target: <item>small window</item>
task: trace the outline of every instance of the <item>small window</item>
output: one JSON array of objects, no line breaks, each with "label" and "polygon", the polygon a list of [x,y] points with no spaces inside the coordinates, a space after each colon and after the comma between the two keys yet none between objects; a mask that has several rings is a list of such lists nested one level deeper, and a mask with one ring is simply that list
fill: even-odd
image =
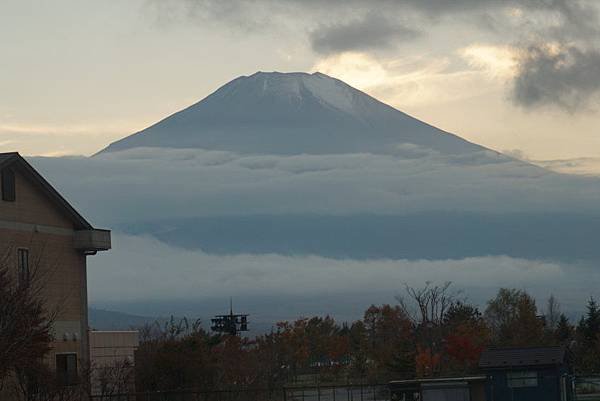
[{"label": "small window", "polygon": [[29,254],[29,250],[24,248],[20,248],[17,250],[18,264],[18,276],[19,284],[24,285],[29,283],[30,279]]},{"label": "small window", "polygon": [[59,384],[63,386],[69,386],[78,384],[77,359],[77,354],[74,353],[70,354],[56,354],[56,365],[57,379]]},{"label": "small window", "polygon": [[13,170],[6,168],[1,171],[1,181],[2,201],[15,201],[16,197],[15,184],[15,175]]},{"label": "small window", "polygon": [[512,372],[507,372],[507,381],[508,387],[512,388],[531,387],[538,387],[538,375],[536,371],[514,371]]},{"label": "small window", "polygon": [[422,394],[423,400],[442,401],[466,401],[470,400],[470,393],[469,388],[464,388],[461,387],[457,388],[451,388],[429,389],[423,389]]}]

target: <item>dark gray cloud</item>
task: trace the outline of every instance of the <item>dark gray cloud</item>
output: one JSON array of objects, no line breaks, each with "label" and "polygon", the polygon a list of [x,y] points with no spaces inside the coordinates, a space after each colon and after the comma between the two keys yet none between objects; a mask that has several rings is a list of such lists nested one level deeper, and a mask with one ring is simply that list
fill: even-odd
[{"label": "dark gray cloud", "polygon": [[[498,30],[498,24],[504,25],[502,40],[511,40],[516,36],[528,37],[532,32],[554,40],[564,41],[576,39],[591,42],[600,34],[597,3],[590,0],[375,0],[257,0],[245,2],[237,0],[146,0],[146,7],[153,10],[160,18],[175,20],[184,18],[192,22],[213,23],[224,22],[229,29],[246,29],[250,26],[271,25],[285,25],[292,22],[305,24],[309,29],[313,46],[318,51],[342,51],[352,47],[351,40],[357,42],[355,47],[363,49],[378,48],[391,40],[415,35],[416,27],[433,27],[431,19],[450,16],[454,19],[459,14],[466,17],[460,23],[470,23],[480,28],[493,26],[493,30]],[[510,8],[521,14],[522,19],[518,26],[507,24],[507,12]]]},{"label": "dark gray cloud", "polygon": [[515,104],[525,108],[536,108],[542,106],[550,106],[573,113],[588,109],[590,103],[600,92],[600,50],[597,45],[600,35],[598,12],[597,5],[589,1],[565,0],[532,0],[529,5],[532,10],[554,12],[554,19],[551,14],[539,17],[544,23],[534,24],[527,18],[520,36],[529,38],[520,45],[517,74],[513,80],[512,98]]},{"label": "dark gray cloud", "polygon": [[365,13],[380,11],[391,12],[395,11],[398,16],[402,12],[411,10],[432,16],[458,12],[481,11],[492,11],[510,7],[531,10],[556,12],[560,13],[566,22],[577,23],[579,29],[595,29],[592,24],[586,24],[597,11],[592,1],[586,0],[432,0],[270,0],[257,0],[245,2],[238,0],[147,0],[146,4],[154,8],[157,12],[173,15],[182,13],[193,18],[228,18],[235,14],[245,14],[249,18],[255,17],[258,12],[268,13],[273,17],[278,17],[284,14],[297,16],[299,11],[305,15],[323,13],[329,20],[346,16],[348,10]]},{"label": "dark gray cloud", "polygon": [[[247,29],[253,26],[284,26],[292,22],[304,24],[313,50],[321,54],[332,54],[352,50],[368,52],[394,52],[397,44],[413,39],[446,17],[449,29],[456,23],[467,23],[489,35],[494,35],[501,44],[516,43],[521,55],[518,71],[513,83],[512,101],[525,108],[534,108],[538,106],[551,106],[572,112],[586,108],[600,90],[599,53],[600,27],[597,2],[588,0],[373,0],[368,2],[363,0],[256,0],[251,2],[202,0],[147,0],[158,14],[183,17],[191,21],[207,23],[225,23],[229,29]],[[558,54],[546,51],[545,46],[550,42],[556,42],[561,50]],[[506,11],[512,8],[519,17],[510,16]],[[457,22],[458,15],[464,17]]]},{"label": "dark gray cloud", "polygon": [[328,54],[354,50],[365,51],[369,51],[379,49],[392,49],[399,43],[414,39],[422,33],[402,23],[385,17],[379,14],[370,13],[359,18],[342,23],[326,24],[320,26],[309,34],[312,47],[317,53]]},{"label": "dark gray cloud", "polygon": [[525,48],[519,64],[518,74],[514,80],[513,99],[519,105],[526,107],[533,107],[553,105],[574,112],[586,107],[590,100],[600,92],[600,51],[596,49],[583,49],[573,45],[562,47],[552,47],[535,44]]},{"label": "dark gray cloud", "polygon": [[594,43],[600,33],[597,4],[588,1],[568,0],[546,0],[541,3],[550,3],[551,9],[559,13],[562,18],[561,24],[549,30],[551,34],[554,29],[554,33],[559,40],[567,40],[575,38],[588,42]]}]

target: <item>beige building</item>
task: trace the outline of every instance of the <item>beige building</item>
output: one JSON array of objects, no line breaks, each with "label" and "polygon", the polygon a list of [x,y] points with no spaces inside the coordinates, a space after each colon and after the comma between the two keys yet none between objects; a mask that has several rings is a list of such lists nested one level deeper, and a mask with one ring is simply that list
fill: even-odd
[{"label": "beige building", "polygon": [[42,294],[49,310],[56,314],[54,326],[54,341],[48,362],[57,369],[58,378],[67,384],[76,379],[79,371],[89,363],[89,345],[87,300],[86,258],[100,251],[108,250],[111,246],[110,231],[96,229],[69,204],[34,168],[17,153],[0,153],[0,261],[13,270],[18,280],[30,280],[34,277],[42,286]]},{"label": "beige building", "polygon": [[90,331],[89,335],[90,345],[91,379],[91,384],[92,394],[102,395],[117,394],[129,392],[135,392],[135,380],[134,376],[135,362],[135,352],[139,345],[139,338],[138,331]]}]

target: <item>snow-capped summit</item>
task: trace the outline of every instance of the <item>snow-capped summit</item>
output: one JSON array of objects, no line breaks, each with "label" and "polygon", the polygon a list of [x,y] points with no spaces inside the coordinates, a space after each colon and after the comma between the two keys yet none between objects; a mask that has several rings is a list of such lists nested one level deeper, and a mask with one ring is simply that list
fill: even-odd
[{"label": "snow-capped summit", "polygon": [[258,72],[250,76],[242,76],[228,83],[201,101],[141,131],[109,145],[103,152],[116,151],[136,147],[198,148],[229,151],[240,153],[277,154],[331,154],[368,152],[373,153],[393,153],[396,149],[407,145],[434,150],[441,153],[456,154],[482,150],[483,148],[417,120],[336,79],[321,73],[300,73]]}]

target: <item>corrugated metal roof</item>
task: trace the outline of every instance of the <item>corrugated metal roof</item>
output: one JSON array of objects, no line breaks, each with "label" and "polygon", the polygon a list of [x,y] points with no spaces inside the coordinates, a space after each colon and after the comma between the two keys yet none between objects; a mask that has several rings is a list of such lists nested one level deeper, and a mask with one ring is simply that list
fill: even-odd
[{"label": "corrugated metal roof", "polygon": [[554,346],[556,347],[539,347],[517,348],[491,348],[484,351],[481,356],[479,364],[479,368],[494,368],[528,366],[543,366],[556,365],[564,363],[566,353],[564,347]]},{"label": "corrugated metal roof", "polygon": [[486,380],[486,376],[458,376],[454,377],[430,378],[415,379],[403,380],[396,380],[388,382],[390,385],[395,384],[403,385],[404,384],[411,384],[434,383],[442,383],[461,382],[465,382],[482,381]]}]

